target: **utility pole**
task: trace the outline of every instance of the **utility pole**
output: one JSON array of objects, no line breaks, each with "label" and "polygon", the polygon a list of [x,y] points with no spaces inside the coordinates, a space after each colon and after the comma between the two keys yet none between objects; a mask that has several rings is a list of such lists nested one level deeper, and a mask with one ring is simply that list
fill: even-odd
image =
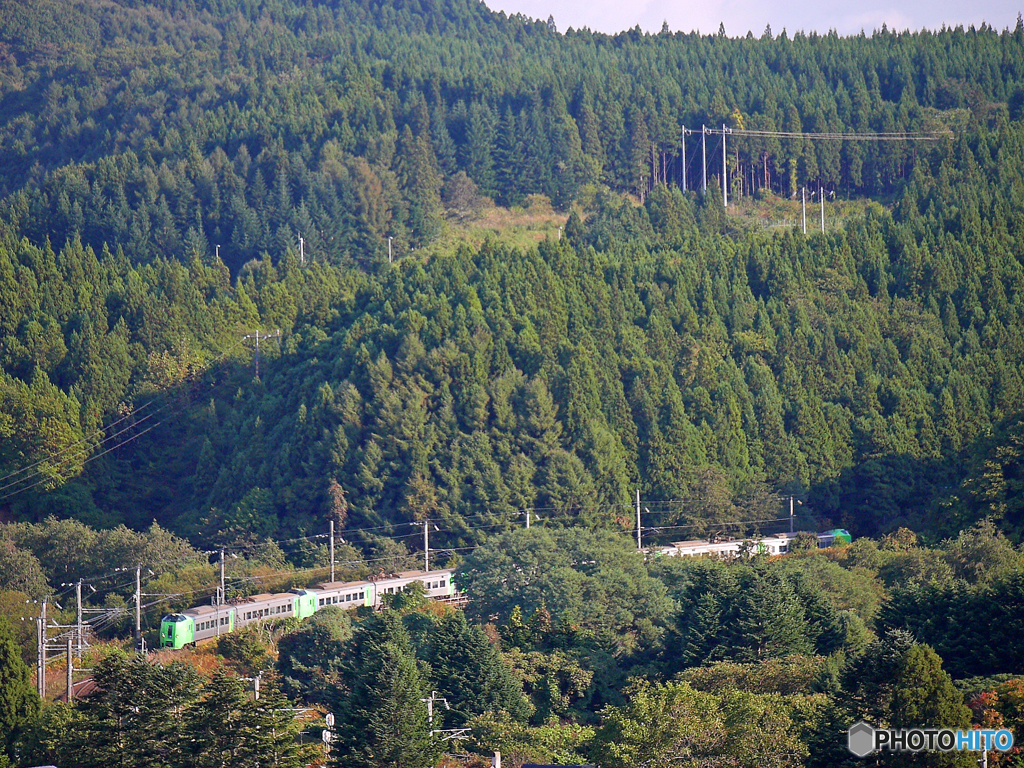
[{"label": "utility pole", "polygon": [[429,520],[424,520],[424,571],[429,573]]},{"label": "utility pole", "polygon": [[141,564],[137,566],[136,573],[135,611],[135,629],[134,636],[137,650],[142,649],[141,642],[142,642],[141,629]]},{"label": "utility pole", "polygon": [[218,244],[215,246],[216,250],[216,259],[219,260],[219,256],[220,244]]},{"label": "utility pole", "polygon": [[530,528],[531,520],[531,510],[527,508],[526,513],[526,528],[528,529]]},{"label": "utility pole", "polygon": [[702,179],[702,193],[706,195],[707,187],[707,168],[706,145],[706,141],[707,131],[706,126],[702,125],[702,172],[703,170]]},{"label": "utility pole", "polygon": [[420,699],[420,702],[427,704],[428,721],[431,737],[437,732],[433,728],[434,706],[434,702],[438,700],[444,703],[446,709],[450,709],[450,705],[444,697],[438,696],[437,691],[431,691],[430,696]]},{"label": "utility pole", "polygon": [[791,495],[789,500],[790,502],[789,526],[789,530],[790,534],[794,534],[794,496]]},{"label": "utility pole", "polygon": [[722,130],[722,175],[723,207],[727,209],[728,199],[727,188],[728,190],[727,169],[726,140],[726,125],[723,123]]},{"label": "utility pole", "polygon": [[45,700],[46,686],[46,644],[47,640],[46,631],[46,598],[42,602],[41,613],[37,621],[37,691],[41,699]]},{"label": "utility pole", "polygon": [[304,239],[300,234],[299,238],[300,252],[300,264],[304,266]]},{"label": "utility pole", "polygon": [[637,488],[636,497],[636,507],[637,525],[636,529],[638,550],[642,550],[642,539],[641,516],[641,511],[640,490]]},{"label": "utility pole", "polygon": [[219,597],[219,604],[224,604],[226,596],[225,589],[226,584],[225,575],[225,556],[224,549],[219,549],[220,590]]},{"label": "utility pole", "polygon": [[[259,380],[260,346],[260,332],[258,328],[254,334],[249,334],[242,337],[243,341],[251,338],[255,338],[255,378]],[[263,334],[264,340],[271,338],[280,338],[281,334],[279,329],[272,334]]]},{"label": "utility pole", "polygon": [[388,244],[389,264],[393,263],[393,259],[392,244],[393,237],[389,235],[388,240]]},{"label": "utility pole", "polygon": [[805,236],[806,234],[806,187],[801,187],[802,209],[802,231]]},{"label": "utility pole", "polygon": [[335,524],[332,519],[330,522],[330,539],[329,543],[330,559],[330,581],[332,584],[335,580]]},{"label": "utility pole", "polygon": [[83,624],[82,591],[82,579],[80,578],[76,584],[76,630],[77,652],[77,658],[81,661],[83,649],[83,633],[84,629]]},{"label": "utility pole", "polygon": [[685,194],[687,190],[687,160],[685,142],[686,129],[684,125],[681,131],[681,144],[682,166],[682,190]]},{"label": "utility pole", "polygon": [[67,662],[66,677],[66,699],[69,704],[73,699],[73,679],[72,638],[69,636],[66,643],[66,658]]},{"label": "utility pole", "polygon": [[821,231],[824,235],[825,231],[825,217],[824,200],[823,187],[819,185],[820,206],[821,212]]}]

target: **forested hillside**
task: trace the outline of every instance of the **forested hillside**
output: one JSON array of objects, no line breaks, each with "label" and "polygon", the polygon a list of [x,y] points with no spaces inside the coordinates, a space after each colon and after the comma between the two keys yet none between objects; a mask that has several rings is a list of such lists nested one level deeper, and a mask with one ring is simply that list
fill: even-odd
[{"label": "forested hillside", "polygon": [[[649,524],[689,535],[778,514],[778,493],[802,495],[807,525],[842,524],[862,536],[906,524],[942,536],[986,516],[1019,537],[1021,367],[1024,26],[840,37],[766,32],[758,37],[630,32],[609,36],[493,14],[480,4],[168,2],[6,4],[0,19],[0,147],[4,196],[0,260],[0,504],[10,518],[76,517],[98,526],[148,527],[154,520],[198,543],[235,543],[323,530],[331,516],[345,528],[407,534],[403,524],[427,518],[445,522],[438,545],[478,544],[484,532],[517,524],[526,508],[600,527],[629,528],[635,488],[653,509]],[[718,165],[707,196],[681,192],[680,128],[704,124],[791,132],[926,133],[937,141],[865,142],[747,137],[728,143],[729,187],[743,207],[784,201],[805,185],[873,202],[829,223],[827,235],[749,227],[721,207]],[[539,193],[570,214],[564,236],[523,251],[494,241],[426,259],[415,251],[458,223],[450,215],[466,193],[513,205]],[[282,334],[263,343],[260,377],[250,369],[254,332]],[[700,167],[692,137],[687,152],[691,183]]]},{"label": "forested hillside", "polygon": [[[838,37],[781,30],[605,35],[493,12],[472,0],[35,0],[0,0],[0,765],[165,766],[408,766],[485,765],[498,749],[512,767],[531,761],[637,767],[678,761],[785,768],[851,765],[843,729],[860,718],[881,726],[1024,727],[1024,264],[1024,25]],[[432,566],[447,565],[457,607],[428,601],[418,582],[378,606],[259,621],[186,649],[137,658],[110,651],[132,632],[157,647],[160,616],[217,598],[236,605],[256,594],[421,568],[427,536]],[[636,546],[693,537],[774,532],[790,507],[801,530],[848,527],[855,541],[820,550],[805,532],[782,557],[744,548],[733,562],[657,556]],[[79,592],[94,634],[68,678],[60,667]],[[50,639],[51,670],[42,708],[30,680],[37,631]],[[52,704],[56,687],[90,673],[96,686],[86,701]],[[914,765],[972,765],[968,754],[914,755]],[[724,132],[708,136],[708,193],[702,193],[702,124]],[[319,740],[326,711],[337,716],[330,758]],[[458,745],[438,739],[438,728],[467,729]],[[801,227],[803,190],[814,192],[806,234]],[[1018,751],[991,756],[994,765],[1020,765]]]}]

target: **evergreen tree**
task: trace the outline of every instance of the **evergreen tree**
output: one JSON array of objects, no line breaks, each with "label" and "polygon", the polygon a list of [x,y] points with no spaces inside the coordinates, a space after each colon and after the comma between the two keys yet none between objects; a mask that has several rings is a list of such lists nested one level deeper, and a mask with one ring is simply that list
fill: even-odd
[{"label": "evergreen tree", "polygon": [[796,653],[808,653],[812,648],[807,636],[808,628],[804,610],[789,583],[771,570],[755,569],[749,583],[743,590],[737,605],[737,614],[733,642],[736,657],[741,660],[756,661]]},{"label": "evergreen tree", "polygon": [[720,654],[719,646],[722,632],[721,611],[719,601],[712,592],[706,592],[698,599],[687,633],[682,661],[687,666],[698,666],[714,659]]},{"label": "evergreen tree", "polygon": [[440,751],[440,744],[430,731],[441,726],[441,714],[436,708],[433,726],[428,721],[424,697],[428,693],[407,633],[397,612],[387,611],[366,620],[355,636],[346,654],[347,664],[343,682],[333,695],[337,716],[336,739],[332,744],[337,768],[425,768],[432,766]]},{"label": "evergreen tree", "polygon": [[229,676],[224,670],[218,670],[204,688],[202,699],[189,709],[185,731],[189,747],[186,758],[191,768],[256,768],[260,764],[261,756],[252,752],[252,739],[256,736],[253,706],[245,685],[236,677]]},{"label": "evergreen tree", "polygon": [[522,683],[516,679],[504,661],[498,648],[490,642],[483,630],[468,623],[462,611],[457,611],[438,619],[428,638],[427,659],[430,665],[432,678],[441,694],[445,696],[451,708],[450,714],[446,711],[446,722],[457,728],[473,716],[490,712],[506,711],[517,721],[524,721],[529,715],[529,706],[523,694]]},{"label": "evergreen tree", "polygon": [[[890,719],[893,728],[946,728],[954,730],[967,730],[971,723],[971,712],[964,702],[963,694],[954,686],[949,674],[942,669],[942,660],[934,650],[927,645],[919,644],[912,647],[905,655],[894,682]],[[945,754],[927,754],[923,763],[930,766],[968,766],[976,764],[971,753],[953,753]],[[921,761],[913,761],[914,766]]]},{"label": "evergreen tree", "polygon": [[11,749],[14,742],[25,729],[39,714],[41,708],[39,698],[32,684],[29,669],[23,660],[12,630],[6,618],[0,614],[0,755],[11,755]]}]

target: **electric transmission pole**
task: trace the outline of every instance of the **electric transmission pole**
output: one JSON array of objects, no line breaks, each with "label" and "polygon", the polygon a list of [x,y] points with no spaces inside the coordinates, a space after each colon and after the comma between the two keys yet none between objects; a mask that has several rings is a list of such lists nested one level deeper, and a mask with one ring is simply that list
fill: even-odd
[{"label": "electric transmission pole", "polygon": [[424,520],[424,571],[429,573],[429,520]]},{"label": "electric transmission pole", "polygon": [[[259,329],[257,329],[254,334],[249,334],[242,337],[243,341],[253,338],[255,339],[255,378],[260,379],[259,369],[260,357],[260,341],[261,335]],[[270,338],[280,338],[281,334],[279,329],[272,334],[263,334],[263,339],[266,340]]]},{"label": "electric transmission pole", "polygon": [[332,584],[335,580],[335,523],[331,519],[330,524],[329,548],[330,554],[330,581]]},{"label": "electric transmission pole", "polygon": [[145,652],[142,645],[141,624],[141,563],[136,570],[135,612],[135,632],[134,632],[137,651]]},{"label": "electric transmission pole", "polygon": [[681,144],[682,166],[682,190],[685,194],[687,190],[687,162],[685,142],[686,129],[684,125],[681,132]]},{"label": "electric transmission pole", "polygon": [[72,637],[68,637],[66,643],[66,659],[67,663],[66,674],[66,699],[69,704],[73,698],[73,661],[72,657],[73,647]]},{"label": "electric transmission pole", "polygon": [[76,624],[77,658],[81,661],[83,649],[83,633],[84,629],[83,622],[82,593],[82,579],[79,579],[76,584]]},{"label": "electric transmission pole", "polygon": [[726,137],[726,125],[723,123],[722,130],[722,175],[723,207],[727,209],[728,200],[727,187],[728,189],[727,172]]},{"label": "electric transmission pole", "polygon": [[37,620],[37,691],[41,699],[45,700],[46,686],[46,645],[47,641],[46,620],[46,610],[47,602],[45,598],[42,602],[40,616]]},{"label": "electric transmission pole", "polygon": [[706,141],[707,131],[706,126],[702,125],[702,193],[706,195],[707,187],[707,168],[706,145]]},{"label": "electric transmission pole", "polygon": [[819,185],[820,206],[821,214],[821,231],[824,235],[825,229],[825,217],[824,200],[823,187]]},{"label": "electric transmission pole", "polygon": [[637,535],[637,544],[638,550],[642,550],[642,538],[641,515],[640,489],[637,489],[636,496],[636,505],[637,527],[636,531]]}]

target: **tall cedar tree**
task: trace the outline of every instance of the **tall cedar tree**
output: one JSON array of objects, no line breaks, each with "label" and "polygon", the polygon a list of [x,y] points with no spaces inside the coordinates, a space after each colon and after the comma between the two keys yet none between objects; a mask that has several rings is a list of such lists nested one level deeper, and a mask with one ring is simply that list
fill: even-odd
[{"label": "tall cedar tree", "polygon": [[10,624],[5,617],[0,616],[0,756],[9,752],[14,741],[26,726],[38,716],[40,709],[40,700],[32,684],[29,667],[23,661]]},{"label": "tall cedar tree", "polygon": [[[432,735],[424,698],[429,692],[413,651],[409,636],[397,611],[388,610],[366,620],[356,633],[346,652],[346,669],[341,683],[334,693],[334,710],[337,714],[336,737],[332,743],[333,763],[338,768],[428,768],[442,752],[440,742]],[[435,709],[434,728],[441,727],[441,714]]]}]

